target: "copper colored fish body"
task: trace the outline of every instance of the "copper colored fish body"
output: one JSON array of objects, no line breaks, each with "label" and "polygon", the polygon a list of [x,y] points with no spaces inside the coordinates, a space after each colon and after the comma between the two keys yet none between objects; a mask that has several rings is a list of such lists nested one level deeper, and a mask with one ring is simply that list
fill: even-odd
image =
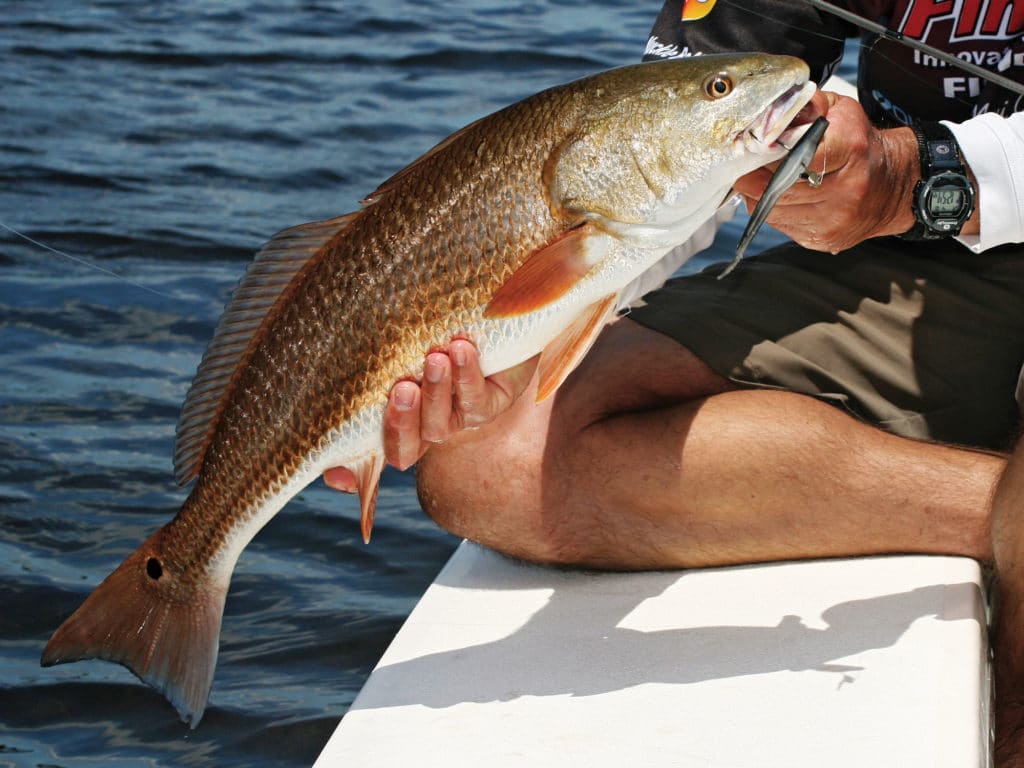
[{"label": "copper colored fish body", "polygon": [[281,231],[258,254],[233,295],[197,373],[182,412],[174,457],[177,480],[195,485],[177,516],[149,539],[100,585],[55,633],[43,653],[43,665],[94,657],[120,662],[168,697],[184,720],[196,726],[206,705],[215,666],[223,605],[234,564],[245,545],[290,498],[330,466],[349,466],[358,477],[365,538],[369,538],[382,459],[382,418],[389,390],[399,378],[420,378],[423,356],[460,333],[475,341],[486,373],[502,370],[540,353],[541,398],[555,391],[613,315],[623,289],[712,215],[739,176],[783,155],[780,138],[813,91],[804,63],[792,58],[744,55],[680,60],[620,68],[539,93],[460,130],[378,188],[358,212]]}]

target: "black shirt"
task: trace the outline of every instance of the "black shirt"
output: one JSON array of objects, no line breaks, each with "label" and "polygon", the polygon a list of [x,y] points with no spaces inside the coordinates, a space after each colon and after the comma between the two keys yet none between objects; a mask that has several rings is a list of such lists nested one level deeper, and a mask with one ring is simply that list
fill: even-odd
[{"label": "black shirt", "polygon": [[[795,55],[807,61],[818,84],[830,76],[842,57],[846,39],[861,36],[858,76],[859,101],[876,125],[890,126],[922,119],[960,122],[983,112],[1012,113],[1024,109],[1024,98],[897,42],[867,32],[798,0],[667,0],[655,23],[644,56],[645,60],[731,51],[762,51]],[[1019,82],[1024,82],[1024,0],[839,0],[835,4],[871,20]]]}]

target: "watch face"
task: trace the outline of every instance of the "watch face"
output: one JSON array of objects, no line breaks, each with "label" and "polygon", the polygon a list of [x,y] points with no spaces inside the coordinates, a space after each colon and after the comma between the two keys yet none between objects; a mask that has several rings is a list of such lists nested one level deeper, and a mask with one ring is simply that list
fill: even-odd
[{"label": "watch face", "polygon": [[959,173],[946,171],[933,175],[925,181],[916,204],[920,213],[920,219],[934,233],[958,233],[963,224],[969,217],[973,209],[973,190],[967,177]]},{"label": "watch face", "polygon": [[933,187],[927,201],[928,210],[934,216],[956,216],[964,205],[965,193],[962,188],[942,187]]}]

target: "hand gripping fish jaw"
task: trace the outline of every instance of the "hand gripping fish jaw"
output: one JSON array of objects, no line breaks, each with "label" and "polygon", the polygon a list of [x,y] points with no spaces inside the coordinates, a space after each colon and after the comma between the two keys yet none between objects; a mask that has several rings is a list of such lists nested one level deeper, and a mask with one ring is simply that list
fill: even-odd
[{"label": "hand gripping fish jaw", "polygon": [[820,186],[823,174],[806,171],[823,138],[829,123],[825,117],[818,117],[789,152],[773,175],[763,194],[751,215],[737,247],[734,258],[718,279],[722,279],[732,271],[742,259],[747,248],[782,195],[800,179],[807,180],[811,186]]}]

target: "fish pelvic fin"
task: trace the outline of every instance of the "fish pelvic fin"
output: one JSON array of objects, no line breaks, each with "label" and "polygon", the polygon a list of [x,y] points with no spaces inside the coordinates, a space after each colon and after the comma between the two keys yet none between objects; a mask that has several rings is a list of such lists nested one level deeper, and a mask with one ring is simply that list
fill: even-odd
[{"label": "fish pelvic fin", "polygon": [[201,719],[208,700],[218,653],[220,628],[227,586],[185,587],[159,552],[159,531],[108,576],[55,632],[44,649],[41,660],[44,667],[87,659],[100,659],[122,664],[144,682],[161,692],[175,708],[183,721],[195,728]]},{"label": "fish pelvic fin", "polygon": [[569,291],[589,272],[593,265],[588,259],[585,242],[594,229],[592,224],[584,223],[565,232],[531,254],[496,292],[483,312],[485,318],[511,317],[531,312],[555,301]]},{"label": "fish pelvic fin", "polygon": [[370,540],[374,521],[376,503],[379,490],[379,480],[385,463],[383,454],[374,453],[352,469],[356,478],[361,510],[361,532],[364,543],[368,544]]},{"label": "fish pelvic fin", "polygon": [[616,309],[618,294],[613,294],[591,305],[551,342],[542,351],[538,366],[539,372],[539,380],[536,402],[541,402],[551,396],[583,359],[607,323],[613,319]]}]

